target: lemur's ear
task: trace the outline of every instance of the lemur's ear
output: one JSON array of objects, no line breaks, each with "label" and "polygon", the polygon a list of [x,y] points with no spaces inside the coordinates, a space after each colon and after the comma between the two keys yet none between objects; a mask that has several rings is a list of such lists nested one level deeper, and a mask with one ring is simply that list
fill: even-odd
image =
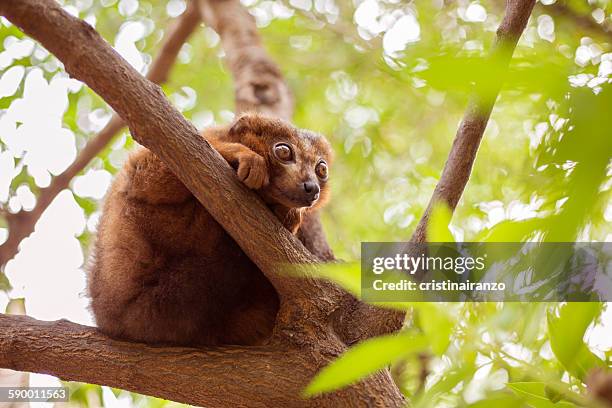
[{"label": "lemur's ear", "polygon": [[248,131],[256,134],[260,133],[260,129],[259,122],[256,115],[247,113],[240,116],[234,123],[229,130],[229,135],[239,136],[244,135]]}]

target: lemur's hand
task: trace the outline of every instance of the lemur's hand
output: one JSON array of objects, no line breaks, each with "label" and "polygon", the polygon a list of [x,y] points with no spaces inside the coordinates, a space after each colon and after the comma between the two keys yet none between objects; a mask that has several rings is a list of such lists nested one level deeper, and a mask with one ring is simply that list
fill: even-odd
[{"label": "lemur's hand", "polygon": [[213,137],[208,139],[211,144],[223,157],[233,167],[237,169],[237,177],[246,185],[250,188],[256,190],[266,186],[269,182],[269,174],[267,165],[265,160],[262,156],[250,149],[246,146],[235,142],[227,142]]},{"label": "lemur's hand", "polygon": [[265,186],[269,183],[269,175],[267,165],[265,159],[257,153],[252,152],[248,154],[241,154],[238,159],[238,168],[237,172],[238,178],[246,184],[249,188],[257,190]]}]

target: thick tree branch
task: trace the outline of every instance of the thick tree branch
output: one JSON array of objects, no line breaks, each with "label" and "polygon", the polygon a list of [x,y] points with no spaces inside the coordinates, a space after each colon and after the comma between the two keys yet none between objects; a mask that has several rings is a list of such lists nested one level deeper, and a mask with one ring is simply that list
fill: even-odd
[{"label": "thick tree branch", "polygon": [[[30,211],[22,210],[15,214],[0,214],[6,217],[10,226],[8,239],[0,247],[0,269],[17,254],[20,242],[33,232],[36,223],[51,203],[60,192],[68,187],[71,180],[86,167],[89,162],[104,148],[125,125],[123,121],[117,114],[113,114],[112,118],[107,124],[95,137],[91,138],[78,155],[74,162],[63,172],[52,179],[50,185],[40,191],[35,207]],[[150,81],[160,84],[166,82],[169,73],[181,48],[198,25],[200,21],[199,10],[194,1],[189,2],[186,10],[176,21],[166,34],[158,54],[152,63],[147,76]]]},{"label": "thick tree branch", "polygon": [[[227,347],[204,349],[154,347],[110,339],[91,328],[66,321],[44,322],[23,316],[0,315],[0,366],[16,370],[51,374],[65,380],[107,385],[135,392],[199,406],[222,407],[264,407],[379,406],[400,407],[401,397],[395,387],[389,387],[390,377],[384,371],[371,377],[367,392],[357,385],[331,395],[325,395],[305,401],[299,395],[318,368],[329,361],[334,355],[323,356],[305,349],[290,349],[278,344],[258,347]],[[383,405],[383,401],[391,401],[391,405]]]},{"label": "thick tree branch", "polygon": [[[295,352],[287,352],[269,347],[251,347],[247,348],[231,347],[208,350],[196,349],[151,347],[140,344],[116,341],[102,335],[94,329],[65,321],[43,322],[27,317],[13,317],[0,314],[0,325],[2,332],[0,339],[0,365],[18,371],[43,372],[68,380],[107,385],[181,402],[204,406],[243,406],[248,403],[252,406],[264,406],[267,401],[278,400],[280,404],[287,394],[285,389],[278,387],[280,380],[270,384],[260,380],[282,373],[283,386],[293,390],[295,396],[304,385],[291,383],[297,377],[286,375],[287,361],[297,362]],[[254,394],[244,395],[245,383],[257,383],[261,388],[262,400],[250,401]]]}]

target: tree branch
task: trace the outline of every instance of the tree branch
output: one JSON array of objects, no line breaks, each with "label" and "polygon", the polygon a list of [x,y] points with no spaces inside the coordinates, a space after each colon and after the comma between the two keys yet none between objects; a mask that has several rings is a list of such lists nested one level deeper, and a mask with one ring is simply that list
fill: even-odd
[{"label": "tree branch", "polygon": [[[426,230],[430,215],[436,204],[444,203],[454,211],[468,182],[480,143],[502,83],[499,79],[494,88],[488,88],[486,92],[478,91],[472,96],[456,135],[440,179],[436,186],[427,208],[413,234],[411,241],[417,243],[426,242]],[[506,72],[516,45],[526,26],[536,0],[507,0],[504,18],[500,24],[490,56],[492,70],[491,78],[501,79]],[[347,318],[356,323],[366,319],[371,322],[368,332],[378,334],[388,333],[401,329],[406,314],[395,310],[377,308],[360,302],[353,302],[353,308]],[[356,332],[353,336],[361,336],[365,333]],[[362,331],[365,326],[358,326]]]},{"label": "tree branch", "polygon": [[279,344],[255,347],[225,347],[202,349],[155,347],[110,339],[92,328],[65,321],[45,322],[22,316],[11,316],[0,314],[0,366],[15,370],[50,374],[65,380],[101,384],[184,403],[200,406],[229,407],[295,407],[382,406],[383,401],[391,402],[390,407],[400,407],[403,400],[396,388],[389,387],[390,377],[384,372],[377,373],[367,382],[371,385],[366,392],[356,385],[336,393],[307,400],[300,399],[300,394],[319,367],[328,362],[333,356],[323,356],[303,350],[287,348]]},{"label": "tree branch", "polygon": [[[456,208],[470,176],[471,172],[481,140],[493,107],[501,87],[502,81],[496,81],[497,86],[484,92],[477,92],[471,99],[463,119],[458,130],[440,179],[436,186],[427,208],[412,237],[412,242],[422,243],[426,241],[426,227],[433,208],[437,203],[445,203],[452,211]],[[518,41],[526,26],[535,2],[534,0],[507,0],[505,15],[497,31],[497,35],[490,57],[494,71],[490,73],[497,78],[506,73],[509,64]]]},{"label": "tree branch", "polygon": [[227,64],[235,80],[235,99],[237,112],[256,111],[290,121],[293,112],[293,99],[290,91],[279,69],[271,58],[267,54],[261,42],[254,19],[239,1],[229,0],[199,0],[203,20],[220,35],[223,48],[226,54]]},{"label": "tree branch", "polygon": [[[27,317],[19,317],[0,314],[0,325],[2,332],[0,339],[0,365],[14,370],[34,372],[45,372],[65,380],[101,384],[198,406],[243,406],[247,403],[251,406],[264,406],[269,401],[287,402],[286,386],[296,396],[305,384],[294,384],[295,376],[286,375],[289,368],[286,362],[290,360],[300,369],[296,353],[269,347],[229,347],[206,350],[198,349],[152,347],[144,345],[113,340],[99,333],[94,329],[66,321],[44,322]],[[262,387],[260,400],[252,401],[253,395],[244,396],[245,383],[256,383]],[[283,373],[277,381],[269,382],[274,376]]]},{"label": "tree branch", "polygon": [[[35,207],[30,211],[22,210],[15,214],[0,214],[7,218],[10,226],[8,238],[0,247],[0,269],[17,254],[20,242],[34,231],[35,225],[44,212],[59,193],[68,187],[71,180],[86,167],[89,162],[104,148],[125,125],[123,121],[117,114],[113,114],[112,118],[107,124],[95,137],[91,138],[80,152],[73,163],[63,172],[52,179],[50,185],[40,191]],[[165,35],[164,39],[158,54],[152,63],[147,76],[150,81],[160,84],[166,82],[169,73],[181,48],[198,25],[200,21],[200,14],[194,0],[189,2],[187,8]]]}]

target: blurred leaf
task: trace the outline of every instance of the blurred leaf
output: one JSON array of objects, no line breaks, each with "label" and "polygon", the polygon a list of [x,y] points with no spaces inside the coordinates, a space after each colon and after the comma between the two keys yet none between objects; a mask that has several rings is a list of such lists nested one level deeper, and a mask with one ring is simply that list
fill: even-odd
[{"label": "blurred leaf", "polygon": [[546,384],[541,382],[516,382],[508,384],[508,387],[527,402],[531,406],[535,408],[568,407],[575,407],[575,405],[566,401],[553,402],[548,398],[546,390]]},{"label": "blurred leaf", "polygon": [[468,408],[488,408],[492,407],[499,408],[511,408],[524,407],[525,405],[523,399],[518,398],[516,394],[504,393],[497,393],[475,403],[467,405]]},{"label": "blurred leaf", "polygon": [[518,221],[504,220],[495,225],[490,228],[482,230],[474,239],[475,242],[522,242],[545,224],[545,221],[539,218],[530,218],[530,219]]},{"label": "blurred leaf", "polygon": [[12,288],[8,279],[4,273],[0,272],[0,291],[7,291],[11,289]]},{"label": "blurred leaf", "polygon": [[446,350],[450,343],[454,327],[454,323],[444,308],[444,304],[426,303],[419,303],[415,305],[415,309],[418,310],[419,319],[419,323],[431,345],[433,352],[438,355],[442,355]]},{"label": "blurred leaf", "polygon": [[427,348],[428,342],[425,337],[413,335],[405,332],[366,340],[350,348],[335,360],[321,370],[304,391],[304,396],[311,396],[335,390],[353,383],[364,377],[377,371],[409,354],[421,351]]},{"label": "blurred leaf", "polygon": [[26,313],[25,299],[23,298],[18,298],[14,299],[11,299],[6,307],[6,312],[7,314],[18,315],[25,315]]},{"label": "blurred leaf", "polygon": [[81,197],[75,194],[73,194],[73,196],[75,200],[78,204],[84,211],[86,215],[90,215],[98,209],[98,204],[94,201],[92,199],[86,198]]},{"label": "blurred leaf", "polygon": [[303,270],[299,267],[295,267],[291,266],[287,268],[288,272],[289,273],[301,276],[306,273],[315,277],[328,280],[336,283],[354,295],[359,297],[361,293],[361,265],[358,263],[345,263],[340,262],[336,263],[319,264],[311,267],[310,266]]},{"label": "blurred leaf", "polygon": [[549,311],[548,316],[548,332],[552,350],[562,365],[574,376],[584,381],[586,375],[591,369],[601,366],[605,366],[605,363],[590,351],[583,340],[584,335],[587,328],[597,317],[600,314],[602,307],[601,303],[596,303],[567,303],[557,309],[559,315],[554,315],[553,311]]},{"label": "blurred leaf", "polygon": [[415,408],[433,407],[439,396],[447,394],[461,382],[473,375],[474,367],[470,365],[468,365],[456,370],[452,370],[443,374],[442,378],[435,383],[428,389],[417,397],[414,402]]}]

